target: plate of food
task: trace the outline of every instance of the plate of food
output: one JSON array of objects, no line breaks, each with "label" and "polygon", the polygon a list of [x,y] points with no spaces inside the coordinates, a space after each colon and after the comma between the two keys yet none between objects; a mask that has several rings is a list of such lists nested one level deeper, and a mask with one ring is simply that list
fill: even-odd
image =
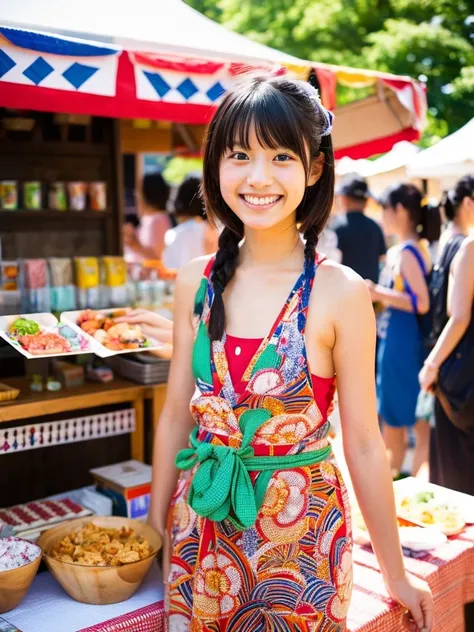
[{"label": "plate of food", "polygon": [[466,505],[459,500],[459,493],[411,478],[394,483],[397,515],[417,525],[425,527],[435,527],[448,536],[459,534],[466,527],[468,512],[472,513],[472,505],[474,501],[471,497],[465,496],[471,502]]},{"label": "plate of food", "polygon": [[127,316],[128,308],[116,309],[93,310],[89,309],[70,312],[64,312],[61,316],[61,322],[81,331],[86,336],[98,346],[94,353],[103,358],[118,354],[142,351],[150,351],[162,348],[163,344],[156,340],[146,336],[139,325],[116,321],[117,318]]},{"label": "plate of food", "polygon": [[41,313],[37,314],[5,316],[0,317],[0,336],[29,359],[33,358],[72,355],[95,352],[95,347],[86,336],[76,329],[70,327],[63,323],[59,323],[55,316],[49,313]]},{"label": "plate of food", "polygon": [[[435,549],[443,544],[447,542],[447,537],[437,527],[421,527],[409,521],[402,518],[397,518],[397,523],[401,546],[412,551],[430,551]],[[357,506],[352,508],[353,530],[353,537],[355,542],[360,545],[371,545],[370,538],[366,525],[359,508]]]}]

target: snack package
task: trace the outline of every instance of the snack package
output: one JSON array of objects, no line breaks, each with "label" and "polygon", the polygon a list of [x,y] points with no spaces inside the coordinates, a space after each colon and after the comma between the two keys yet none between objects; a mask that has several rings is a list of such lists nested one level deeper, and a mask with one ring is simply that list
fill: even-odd
[{"label": "snack package", "polygon": [[74,261],[76,283],[77,293],[76,297],[77,307],[80,309],[98,309],[105,301],[103,295],[101,298],[101,292],[99,266],[99,260],[95,257],[76,257]]},{"label": "snack package", "polygon": [[18,210],[18,183],[15,181],[9,181],[5,180],[0,183],[0,208],[4,210]]},{"label": "snack package", "polygon": [[85,182],[68,182],[69,208],[74,211],[83,211],[86,209],[87,193],[87,186]]},{"label": "snack package", "polygon": [[95,211],[105,211],[107,207],[107,190],[106,183],[101,181],[91,182],[89,185],[89,190],[90,208]]},{"label": "snack package", "polygon": [[19,261],[0,261],[0,314],[16,314],[21,308],[20,274]]},{"label": "snack package", "polygon": [[30,210],[40,210],[42,206],[42,187],[41,182],[37,181],[29,181],[23,183],[23,201],[25,209]]},{"label": "snack package", "polygon": [[71,259],[67,258],[49,258],[48,260],[51,288],[51,309],[55,312],[68,311],[76,309],[76,289],[74,283],[73,263]]},{"label": "snack package", "polygon": [[36,313],[49,312],[51,308],[49,277],[48,267],[46,259],[25,259],[20,261],[21,283],[22,296],[21,305],[21,311],[29,313]]},{"label": "snack package", "polygon": [[112,307],[124,306],[127,302],[127,268],[126,263],[123,257],[106,256],[102,258],[102,284],[106,293],[106,303]]},{"label": "snack package", "polygon": [[67,210],[67,203],[66,186],[64,182],[51,182],[49,189],[48,204],[50,210],[54,210],[63,211]]}]

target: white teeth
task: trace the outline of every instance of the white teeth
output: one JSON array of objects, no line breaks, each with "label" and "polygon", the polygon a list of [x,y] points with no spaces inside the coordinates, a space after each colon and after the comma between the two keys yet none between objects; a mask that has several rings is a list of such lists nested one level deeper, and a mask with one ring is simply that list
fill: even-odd
[{"label": "white teeth", "polygon": [[275,203],[279,198],[281,196],[276,196],[258,197],[246,195],[245,194],[244,198],[247,203],[254,205],[266,205]]}]

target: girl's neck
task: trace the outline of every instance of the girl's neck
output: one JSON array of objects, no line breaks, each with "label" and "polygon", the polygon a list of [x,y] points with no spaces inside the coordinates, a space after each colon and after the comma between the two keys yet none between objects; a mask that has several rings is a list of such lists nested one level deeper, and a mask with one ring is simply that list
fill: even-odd
[{"label": "girl's neck", "polygon": [[270,228],[266,230],[258,230],[245,228],[245,238],[240,253],[240,265],[243,267],[256,267],[260,268],[273,267],[281,263],[289,264],[290,260],[298,265],[302,265],[304,258],[304,246],[294,221],[294,217],[290,217],[291,221],[285,221],[276,226]]},{"label": "girl's neck", "polygon": [[467,236],[469,233],[469,227],[464,225],[460,222],[455,219],[450,221],[448,225],[450,230],[453,235],[463,235]]},{"label": "girl's neck", "polygon": [[412,241],[418,242],[420,238],[418,233],[411,227],[408,228],[403,230],[399,230],[398,236],[401,242]]}]

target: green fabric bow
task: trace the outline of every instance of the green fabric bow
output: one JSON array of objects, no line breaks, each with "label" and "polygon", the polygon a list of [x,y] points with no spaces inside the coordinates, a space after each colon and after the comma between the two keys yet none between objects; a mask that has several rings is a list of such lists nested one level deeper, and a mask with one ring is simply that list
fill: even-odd
[{"label": "green fabric bow", "polygon": [[[255,456],[254,451],[250,444],[257,429],[272,416],[266,409],[252,409],[244,412],[240,418],[240,425],[243,435],[241,447],[237,449],[228,446],[216,445],[200,441],[198,437],[199,427],[195,427],[190,436],[190,447],[180,451],[176,458],[176,465],[179,469],[190,470],[199,464],[191,483],[187,502],[199,516],[218,522],[228,519],[241,531],[254,525],[272,475],[277,471],[304,466],[320,462],[327,458],[331,452],[331,445],[320,450],[285,456]],[[253,471],[259,472],[254,488],[249,473]]]}]

